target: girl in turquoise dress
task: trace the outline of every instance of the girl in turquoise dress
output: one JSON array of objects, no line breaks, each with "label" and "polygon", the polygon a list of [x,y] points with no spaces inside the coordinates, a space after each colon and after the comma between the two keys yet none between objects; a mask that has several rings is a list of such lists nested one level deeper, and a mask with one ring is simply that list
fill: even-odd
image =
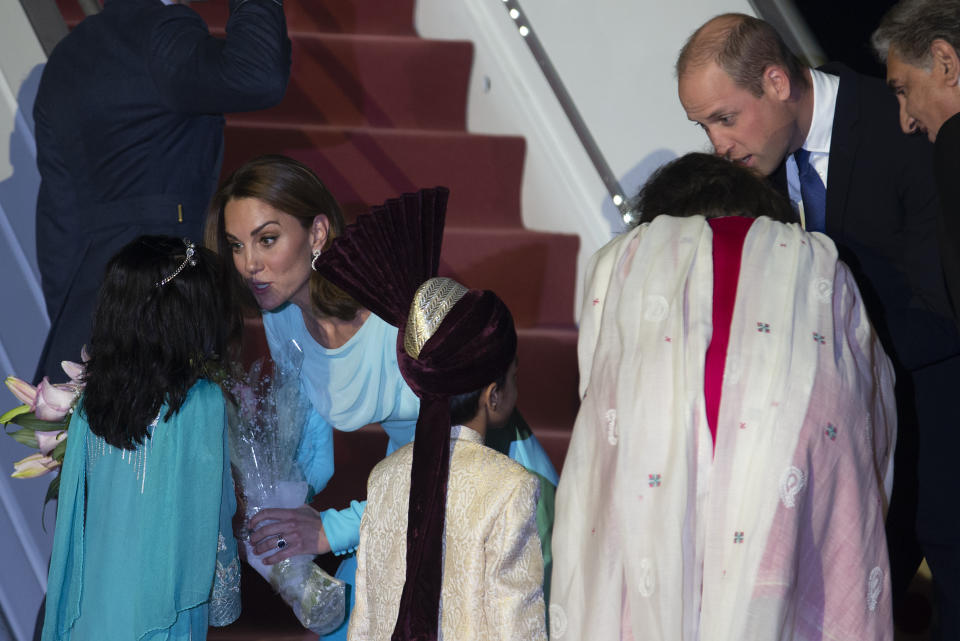
[{"label": "girl in turquoise dress", "polygon": [[226,443],[224,401],[220,388],[206,377],[239,329],[239,315],[230,313],[228,297],[223,295],[221,263],[215,254],[184,239],[146,235],[128,244],[110,261],[98,301],[85,377],[86,385],[69,425],[67,450],[61,474],[56,527],[43,632],[44,641],[204,640],[209,625],[226,625],[239,617],[239,564],[230,522],[236,508]]},{"label": "girl in turquoise dress", "polygon": [[[284,156],[265,156],[250,161],[228,178],[214,197],[207,219],[206,243],[224,256],[232,256],[236,271],[238,296],[263,310],[263,320],[272,358],[282,360],[286,351],[280,348],[293,339],[304,352],[300,386],[312,405],[297,458],[314,492],[322,490],[334,473],[332,428],[349,432],[371,423],[380,423],[390,439],[385,455],[413,440],[420,402],[400,376],[396,353],[397,329],[362,307],[312,269],[313,262],[345,228],[340,206],[310,168]],[[256,553],[266,554],[265,563],[274,563],[298,554],[323,554],[331,551],[344,557],[336,576],[353,586],[356,564],[353,553],[359,541],[359,527],[366,501],[353,501],[347,509],[317,511],[306,505],[292,510],[266,509],[250,521]],[[541,477],[541,502],[538,508],[538,524],[546,562],[549,557],[553,494],[558,477],[547,455],[519,416],[499,446],[507,454]],[[346,624],[323,639],[346,639]]]}]

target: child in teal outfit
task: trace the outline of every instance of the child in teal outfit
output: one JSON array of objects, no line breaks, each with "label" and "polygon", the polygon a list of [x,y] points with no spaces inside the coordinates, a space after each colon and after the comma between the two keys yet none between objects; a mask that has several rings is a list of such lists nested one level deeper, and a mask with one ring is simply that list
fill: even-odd
[{"label": "child in teal outfit", "polygon": [[222,272],[217,255],[186,240],[147,235],[130,243],[110,261],[99,296],[85,378],[85,390],[70,422],[67,450],[62,470],[53,554],[50,568],[43,640],[106,641],[206,639],[208,624],[225,625],[239,617],[239,561],[230,523],[236,507],[227,451],[223,393],[207,376],[239,330],[239,316],[231,311],[223,294]]}]

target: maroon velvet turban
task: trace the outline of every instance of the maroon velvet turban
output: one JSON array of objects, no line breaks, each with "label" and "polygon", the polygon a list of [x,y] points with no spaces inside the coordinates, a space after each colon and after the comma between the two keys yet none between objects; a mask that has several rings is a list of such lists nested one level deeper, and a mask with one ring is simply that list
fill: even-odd
[{"label": "maroon velvet turban", "polygon": [[398,336],[398,361],[402,376],[421,400],[413,457],[408,514],[406,579],[392,641],[432,641],[437,639],[442,572],[442,550],[450,450],[449,397],[475,391],[503,376],[516,354],[517,338],[509,308],[491,291],[469,290],[455,303],[414,358],[404,350],[404,337],[411,305],[419,287],[437,274],[448,190],[440,187],[403,195],[376,208],[348,228],[317,261],[317,270],[378,316],[400,329]]}]

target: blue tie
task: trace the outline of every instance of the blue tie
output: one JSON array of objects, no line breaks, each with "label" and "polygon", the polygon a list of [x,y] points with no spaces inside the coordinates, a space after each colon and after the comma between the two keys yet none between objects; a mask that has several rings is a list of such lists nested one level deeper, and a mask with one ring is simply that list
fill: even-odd
[{"label": "blue tie", "polygon": [[805,227],[807,231],[825,232],[825,215],[826,193],[825,187],[818,173],[809,162],[810,151],[800,148],[794,154],[798,169],[802,200],[804,207]]}]

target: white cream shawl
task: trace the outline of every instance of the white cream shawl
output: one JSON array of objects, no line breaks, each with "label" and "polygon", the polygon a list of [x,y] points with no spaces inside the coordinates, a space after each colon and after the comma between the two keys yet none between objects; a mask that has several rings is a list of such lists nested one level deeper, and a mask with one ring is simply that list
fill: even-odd
[{"label": "white cream shawl", "polygon": [[592,259],[586,282],[579,343],[582,401],[557,493],[550,621],[553,640],[746,641],[837,639],[892,640],[887,553],[883,524],[892,478],[891,466],[896,424],[892,369],[869,323],[855,283],[828,237],[760,217],[751,227],[745,241],[724,373],[715,454],[704,407],[704,358],[712,333],[712,230],[704,219],[661,216],[614,239]]}]

